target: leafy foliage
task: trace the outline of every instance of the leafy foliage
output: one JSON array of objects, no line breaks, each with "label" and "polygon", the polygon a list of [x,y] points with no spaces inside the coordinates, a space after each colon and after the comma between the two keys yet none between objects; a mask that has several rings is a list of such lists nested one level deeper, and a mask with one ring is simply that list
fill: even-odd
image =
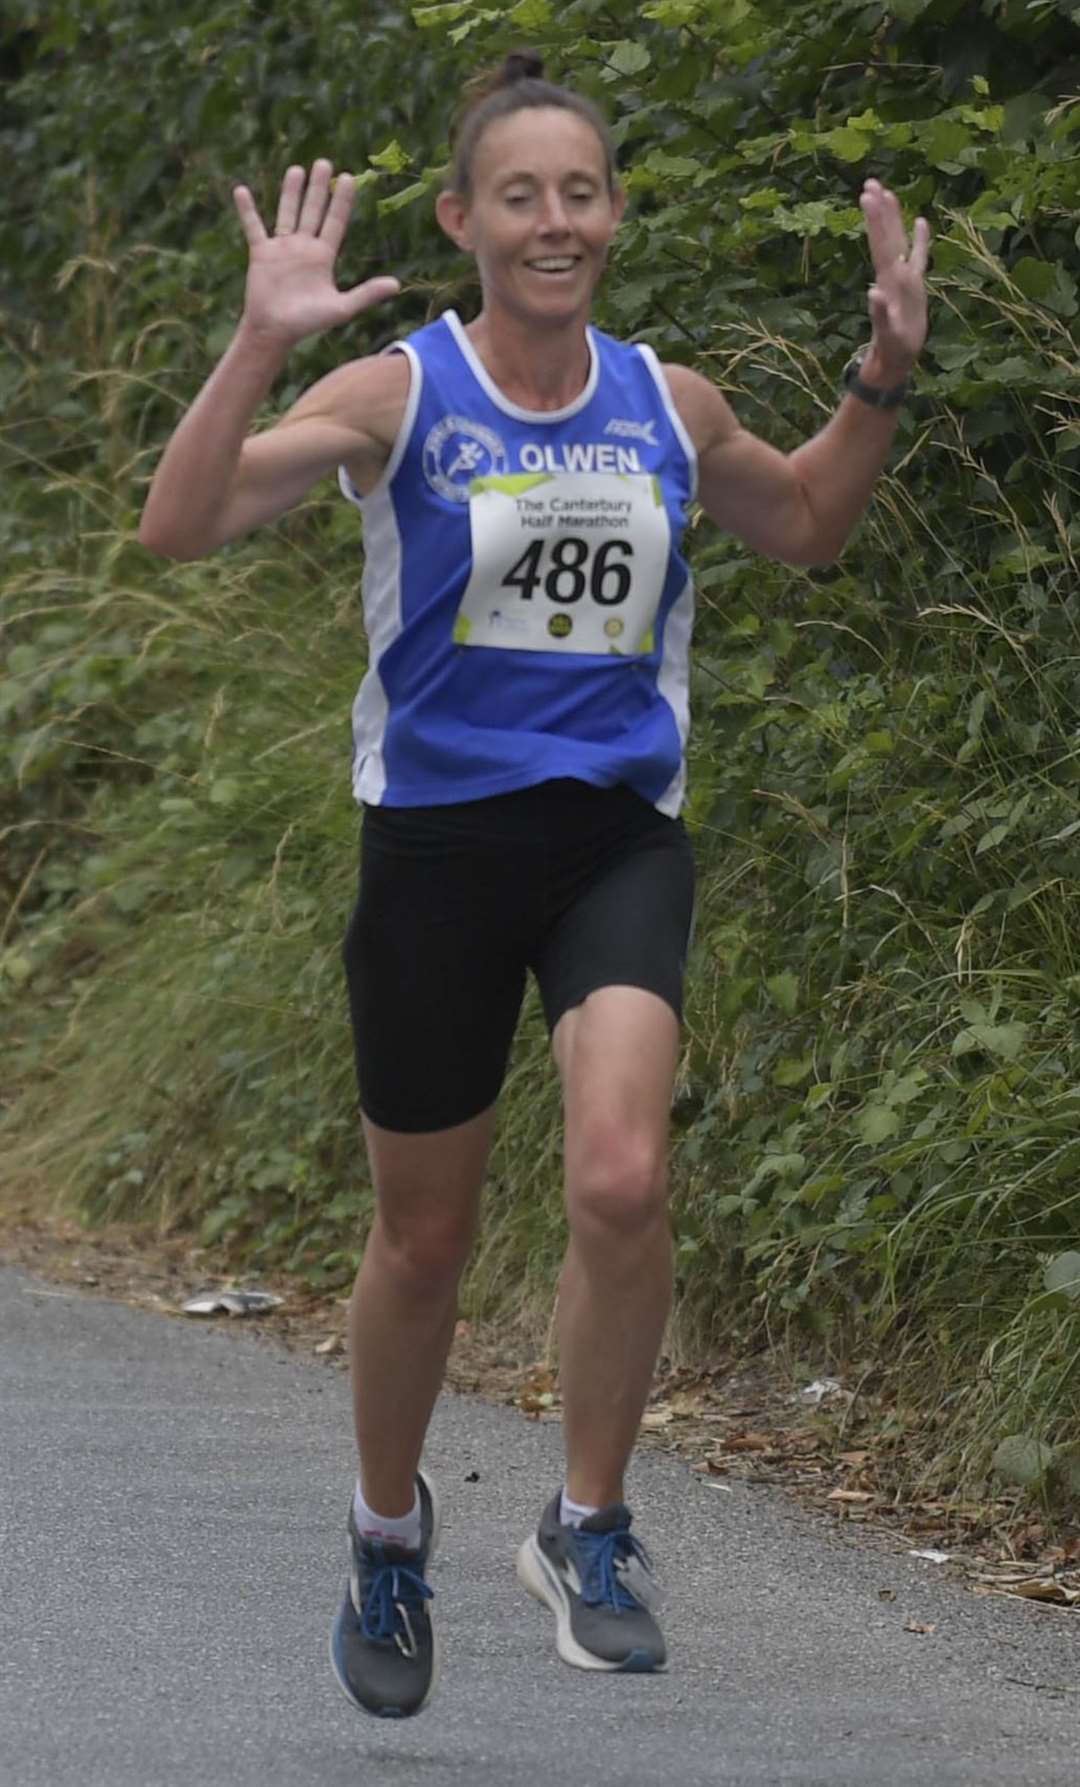
[{"label": "leafy foliage", "polygon": [[[325,340],[299,351],[277,405],[345,356],[475,296],[471,270],[435,237],[429,202],[447,155],[445,103],[475,66],[528,39],[611,116],[631,203],[597,319],[711,373],[748,427],[789,448],[824,422],[842,363],[866,334],[860,183],[873,173],[934,225],[932,337],[873,511],[837,567],[796,573],[696,526],[692,546],[700,593],[690,816],[703,876],[675,1141],[680,1311],[702,1336],[749,1309],[804,1330],[827,1352],[877,1342],[948,1385],[933,1443],[962,1470],[984,1470],[1003,1435],[1037,1473],[1076,1423],[1077,1300],[1062,1274],[1076,1230],[1080,658],[1077,363],[1075,5],[1014,0],[579,0],[311,9],[229,0],[181,24],[144,0],[31,2],[5,52],[9,102],[0,138],[9,160],[42,172],[0,198],[3,440],[11,499],[0,516],[6,678],[0,696],[6,766],[0,1001],[14,1033],[18,1081],[7,1129],[22,1170],[71,1187],[91,1214],[136,1208],[203,1223],[207,1236],[332,1277],[349,1272],[364,1214],[336,948],[353,876],[344,715],[360,667],[351,518],[321,499],[206,565],[160,569],[130,544],[145,482],[164,436],[230,335],[243,263],[227,190],[242,177],[268,205],[284,163],[326,153],[361,170],[344,279],[394,270],[406,289],[360,340]],[[474,1299],[505,1307],[548,1284],[558,1240],[556,1110],[535,1010],[515,1058]]]}]

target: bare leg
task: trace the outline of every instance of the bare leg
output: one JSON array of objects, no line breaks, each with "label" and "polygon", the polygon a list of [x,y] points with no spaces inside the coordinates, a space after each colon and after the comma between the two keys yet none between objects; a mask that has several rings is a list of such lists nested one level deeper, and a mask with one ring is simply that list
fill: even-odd
[{"label": "bare leg", "polygon": [[494,1127],[494,1109],[466,1123],[439,1132],[411,1135],[383,1130],[365,1120],[364,1129],[376,1191],[377,1212],[351,1298],[349,1316],[350,1364],[362,1488],[367,1505],[391,1519],[408,1513],[414,1502],[415,1478],[429,1421],[439,1392],[454,1331],[459,1280],[475,1235],[481,1189]]},{"label": "bare leg", "polygon": [[559,1021],[553,1043],[563,1082],[566,1123],[566,1192],[570,1238],[560,1283],[558,1325],[568,1492],[574,1500],[599,1507],[624,1499],[624,1476],[650,1388],[671,1302],[672,1256],[668,1211],[666,1155],[670,1104],[678,1050],[678,1026],[673,1011],[657,996],[633,987],[602,988]]}]

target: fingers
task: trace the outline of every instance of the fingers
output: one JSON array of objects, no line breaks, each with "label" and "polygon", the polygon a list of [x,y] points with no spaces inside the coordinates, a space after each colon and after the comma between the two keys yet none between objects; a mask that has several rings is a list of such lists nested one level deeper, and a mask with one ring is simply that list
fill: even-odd
[{"label": "fingers", "polygon": [[346,231],[353,203],[355,185],[352,174],[342,172],[333,183],[329,204],[322,228],[322,237],[336,254],[340,247]]},{"label": "fingers", "polygon": [[247,243],[253,247],[266,239],[266,231],[249,189],[242,185],[234,188],[233,197]]},{"label": "fingers", "polygon": [[326,237],[336,253],[344,236],[354,192],[352,175],[342,175],[335,182],[330,160],[320,159],[313,164],[309,177],[305,168],[298,164],[289,167],[282,180],[274,229],[277,236],[300,233]]},{"label": "fingers", "polygon": [[912,247],[909,257],[909,264],[921,279],[924,276],[928,265],[931,233],[929,224],[925,218],[920,217],[915,221]]},{"label": "fingers", "polygon": [[920,217],[915,220],[910,246],[905,230],[899,201],[894,193],[873,179],[867,179],[859,202],[866,221],[868,241],[875,270],[879,276],[898,261],[904,261],[920,281],[924,276],[928,265],[931,234],[927,219]]},{"label": "fingers", "polygon": [[908,242],[899,203],[895,194],[874,179],[867,179],[860,198],[860,205],[866,224],[868,244],[875,270],[879,272],[907,256]]},{"label": "fingers", "polygon": [[398,280],[391,276],[380,276],[369,280],[340,295],[349,307],[349,316],[356,316],[361,312],[397,295],[401,288]]},{"label": "fingers", "polygon": [[298,226],[300,231],[317,236],[320,232],[329,199],[332,167],[328,159],[319,159],[313,164],[304,194],[299,216]]},{"label": "fingers", "polygon": [[890,321],[888,300],[885,293],[878,286],[870,286],[868,293],[868,302],[873,332],[878,337],[886,335],[890,332]]},{"label": "fingers", "polygon": [[277,235],[294,233],[297,228],[306,175],[303,166],[293,165],[288,168],[282,181],[274,228]]}]

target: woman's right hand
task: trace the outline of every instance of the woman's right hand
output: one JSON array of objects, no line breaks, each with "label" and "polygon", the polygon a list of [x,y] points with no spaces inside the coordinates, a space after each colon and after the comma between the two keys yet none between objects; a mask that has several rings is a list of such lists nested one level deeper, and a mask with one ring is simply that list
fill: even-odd
[{"label": "woman's right hand", "polygon": [[350,321],[363,311],[395,295],[401,288],[395,277],[376,277],[346,291],[338,291],[334,275],[335,263],[346,231],[355,189],[351,174],[341,174],[333,184],[330,161],[316,160],[308,177],[303,166],[290,166],[282,182],[273,236],[268,235],[248,187],[237,186],[233,196],[250,252],[242,327],[288,348],[306,337]]}]

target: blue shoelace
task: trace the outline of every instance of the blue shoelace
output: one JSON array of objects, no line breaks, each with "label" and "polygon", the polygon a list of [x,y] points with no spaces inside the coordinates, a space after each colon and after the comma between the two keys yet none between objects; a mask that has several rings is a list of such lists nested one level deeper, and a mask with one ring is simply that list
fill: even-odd
[{"label": "blue shoelace", "polygon": [[376,1560],[367,1585],[361,1628],[362,1636],[370,1642],[387,1644],[394,1642],[406,1657],[416,1657],[418,1650],[411,1615],[422,1611],[424,1601],[433,1599],[433,1592],[419,1571],[404,1564],[378,1560],[381,1548],[372,1547]]},{"label": "blue shoelace", "polygon": [[643,1545],[626,1528],[618,1528],[605,1532],[591,1532],[578,1528],[574,1535],[575,1546],[580,1550],[586,1567],[583,1578],[582,1597],[586,1605],[594,1607],[604,1605],[628,1611],[640,1608],[644,1602],[627,1587],[624,1577],[627,1567],[635,1560],[647,1571],[652,1563]]}]

